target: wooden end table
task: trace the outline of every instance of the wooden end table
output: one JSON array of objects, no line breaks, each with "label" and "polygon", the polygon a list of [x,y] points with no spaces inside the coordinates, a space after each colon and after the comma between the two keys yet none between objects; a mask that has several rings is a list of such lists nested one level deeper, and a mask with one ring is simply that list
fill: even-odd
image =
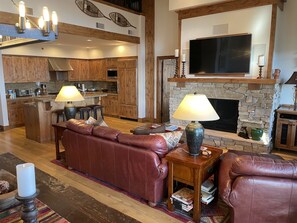
[{"label": "wooden end table", "polygon": [[61,160],[62,158],[63,154],[64,153],[60,152],[60,146],[59,148],[60,142],[60,141],[62,137],[64,131],[67,127],[66,126],[66,122],[61,122],[53,124],[52,123],[52,127],[54,128],[55,141],[56,151],[56,158],[57,160]]},{"label": "wooden end table", "polygon": [[213,174],[214,174],[215,183],[217,186],[217,178],[219,158],[223,151],[217,148],[207,146],[208,150],[212,152],[211,156],[208,157],[200,155],[198,156],[192,156],[187,153],[188,149],[186,144],[184,144],[179,147],[166,155],[166,159],[168,162],[169,167],[168,184],[168,209],[171,211],[175,210],[170,198],[173,193],[173,180],[178,181],[194,187],[193,216],[193,220],[196,222],[200,222],[201,210],[201,204],[200,200],[201,194],[201,184]]}]

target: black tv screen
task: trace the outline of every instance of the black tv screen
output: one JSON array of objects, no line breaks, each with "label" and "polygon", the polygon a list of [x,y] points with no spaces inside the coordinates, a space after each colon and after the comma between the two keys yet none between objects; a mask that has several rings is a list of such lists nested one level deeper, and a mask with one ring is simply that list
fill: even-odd
[{"label": "black tv screen", "polygon": [[189,55],[190,61],[189,66],[190,70],[190,74],[202,74],[209,73],[213,74],[220,73],[249,73],[250,66],[251,44],[251,34],[246,34],[244,35],[230,36],[207,38],[190,40],[190,51]]}]

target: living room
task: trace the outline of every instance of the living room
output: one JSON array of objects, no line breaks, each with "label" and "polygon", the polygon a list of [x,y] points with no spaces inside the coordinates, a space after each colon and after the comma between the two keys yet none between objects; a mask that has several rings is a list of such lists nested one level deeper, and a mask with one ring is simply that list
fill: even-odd
[{"label": "living room", "polygon": [[[13,130],[13,136],[9,135],[4,131],[3,138],[3,150],[0,152],[11,152],[18,157],[26,161],[35,163],[38,168],[52,175],[67,184],[76,186],[82,191],[109,205],[142,222],[173,222],[178,221],[164,214],[160,214],[155,210],[150,209],[146,204],[140,204],[136,201],[84,178],[68,172],[67,170],[57,167],[49,161],[54,159],[54,146],[52,142],[43,144],[28,141],[25,137],[24,129],[17,128]],[[136,34],[142,43],[138,46],[130,46],[131,49],[119,56],[138,56],[138,72],[144,74],[138,76],[138,119],[141,121],[148,121],[153,122],[156,117],[156,112],[154,94],[156,87],[153,83],[156,69],[153,64],[156,64],[155,59],[158,56],[174,56],[174,49],[180,49],[180,56],[187,54],[186,61],[188,61],[188,47],[186,44],[187,40],[183,39],[184,33],[191,33],[195,36],[190,38],[194,39],[203,36],[212,36],[212,29],[200,35],[185,29],[184,21],[188,19],[182,20],[181,35],[182,39],[180,45],[178,42],[178,13],[174,12],[177,8],[171,8],[171,11],[165,10],[169,8],[173,1],[156,1],[154,6],[155,10],[155,27],[153,27],[155,34],[155,40],[154,56],[146,54],[151,48],[145,48],[149,46],[144,43],[144,33],[140,34]],[[257,27],[261,30],[259,35],[265,40],[255,44],[261,46],[256,50],[262,50],[264,45],[266,46],[264,51],[266,62],[271,61],[271,69],[270,73],[267,72],[268,66],[264,67],[264,79],[273,79],[273,74],[274,69],[281,69],[281,73],[279,81],[280,85],[279,100],[279,104],[294,104],[293,96],[294,90],[291,85],[285,85],[281,84],[290,78],[291,74],[294,72],[295,64],[294,55],[295,43],[294,39],[297,35],[293,29],[287,25],[290,21],[294,21],[294,7],[296,3],[289,1],[284,4],[284,11],[278,9],[277,16],[278,16],[276,38],[273,59],[268,56],[269,49],[269,36],[270,30],[266,28],[270,25],[271,14],[267,15],[267,6],[263,6],[264,12],[260,10],[259,14],[265,15],[269,18],[264,19],[261,17],[256,20],[254,24],[250,23],[248,26],[258,26],[257,20],[261,21],[265,25]],[[116,126],[117,120],[107,117],[106,122],[115,128],[119,128],[128,133],[132,129],[143,124],[140,123],[132,124],[122,119],[123,124]],[[190,85],[190,90],[181,86],[176,87],[178,82],[173,80],[169,84],[175,93],[180,101],[184,95],[178,94],[179,91],[184,94],[191,93],[191,89],[196,88],[200,89],[200,85]],[[240,19],[232,15],[230,20],[224,21],[219,18],[209,26],[225,24],[230,22],[229,28],[233,27],[230,21]],[[146,24],[145,18],[138,18],[130,17],[124,14],[129,20],[131,24]],[[252,76],[255,79],[258,75],[258,71],[256,55],[253,55]],[[12,49],[0,52],[3,55],[22,55],[24,51],[18,50],[17,52]],[[32,44],[29,55],[42,56],[41,50],[36,48]],[[5,98],[5,83],[2,78],[1,104],[6,104]],[[1,106],[2,116],[1,126],[7,126],[8,123],[5,117],[5,109]],[[229,29],[226,33],[223,28],[223,34],[245,33],[251,30],[238,30],[234,31]],[[177,99],[170,111],[171,117],[178,104]],[[51,8],[59,12],[57,4],[52,3]],[[188,73],[188,63],[186,63],[186,72],[187,78],[193,78]],[[148,61],[153,61],[153,63],[148,65],[144,55],[149,56]],[[59,57],[69,57],[69,55],[60,53]],[[140,30],[145,27],[136,25]],[[111,53],[105,57],[114,57]],[[253,9],[246,14],[253,14]],[[130,208],[122,204],[126,202]],[[111,49],[108,47],[105,53]],[[182,68],[180,63],[180,74]],[[179,4],[185,6],[183,2]],[[15,11],[10,9],[5,11]],[[228,13],[218,13],[223,15]],[[245,21],[249,19],[245,16]],[[205,91],[201,87],[201,92]],[[119,202],[115,202],[115,200],[119,199]],[[271,110],[275,109],[272,105]],[[272,125],[268,127],[272,129]],[[168,17],[164,18],[166,14]]]}]

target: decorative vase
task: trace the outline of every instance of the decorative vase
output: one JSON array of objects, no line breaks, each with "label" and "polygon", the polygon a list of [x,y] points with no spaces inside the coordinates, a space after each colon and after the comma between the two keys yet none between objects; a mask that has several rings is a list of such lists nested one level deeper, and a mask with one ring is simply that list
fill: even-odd
[{"label": "decorative vase", "polygon": [[260,141],[262,136],[263,136],[263,129],[259,128],[254,128],[252,129],[251,130],[251,135],[253,140]]}]

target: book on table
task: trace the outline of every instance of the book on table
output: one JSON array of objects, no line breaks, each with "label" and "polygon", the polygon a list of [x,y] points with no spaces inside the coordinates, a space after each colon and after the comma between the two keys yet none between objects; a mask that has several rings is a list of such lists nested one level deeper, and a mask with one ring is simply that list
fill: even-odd
[{"label": "book on table", "polygon": [[204,181],[201,186],[201,190],[207,192],[214,190],[214,188],[216,188],[214,185],[213,181],[209,179],[205,181]]},{"label": "book on table", "polygon": [[185,187],[172,194],[172,198],[173,198],[187,205],[192,204],[193,202],[194,195],[194,191],[192,189],[186,188]]}]

